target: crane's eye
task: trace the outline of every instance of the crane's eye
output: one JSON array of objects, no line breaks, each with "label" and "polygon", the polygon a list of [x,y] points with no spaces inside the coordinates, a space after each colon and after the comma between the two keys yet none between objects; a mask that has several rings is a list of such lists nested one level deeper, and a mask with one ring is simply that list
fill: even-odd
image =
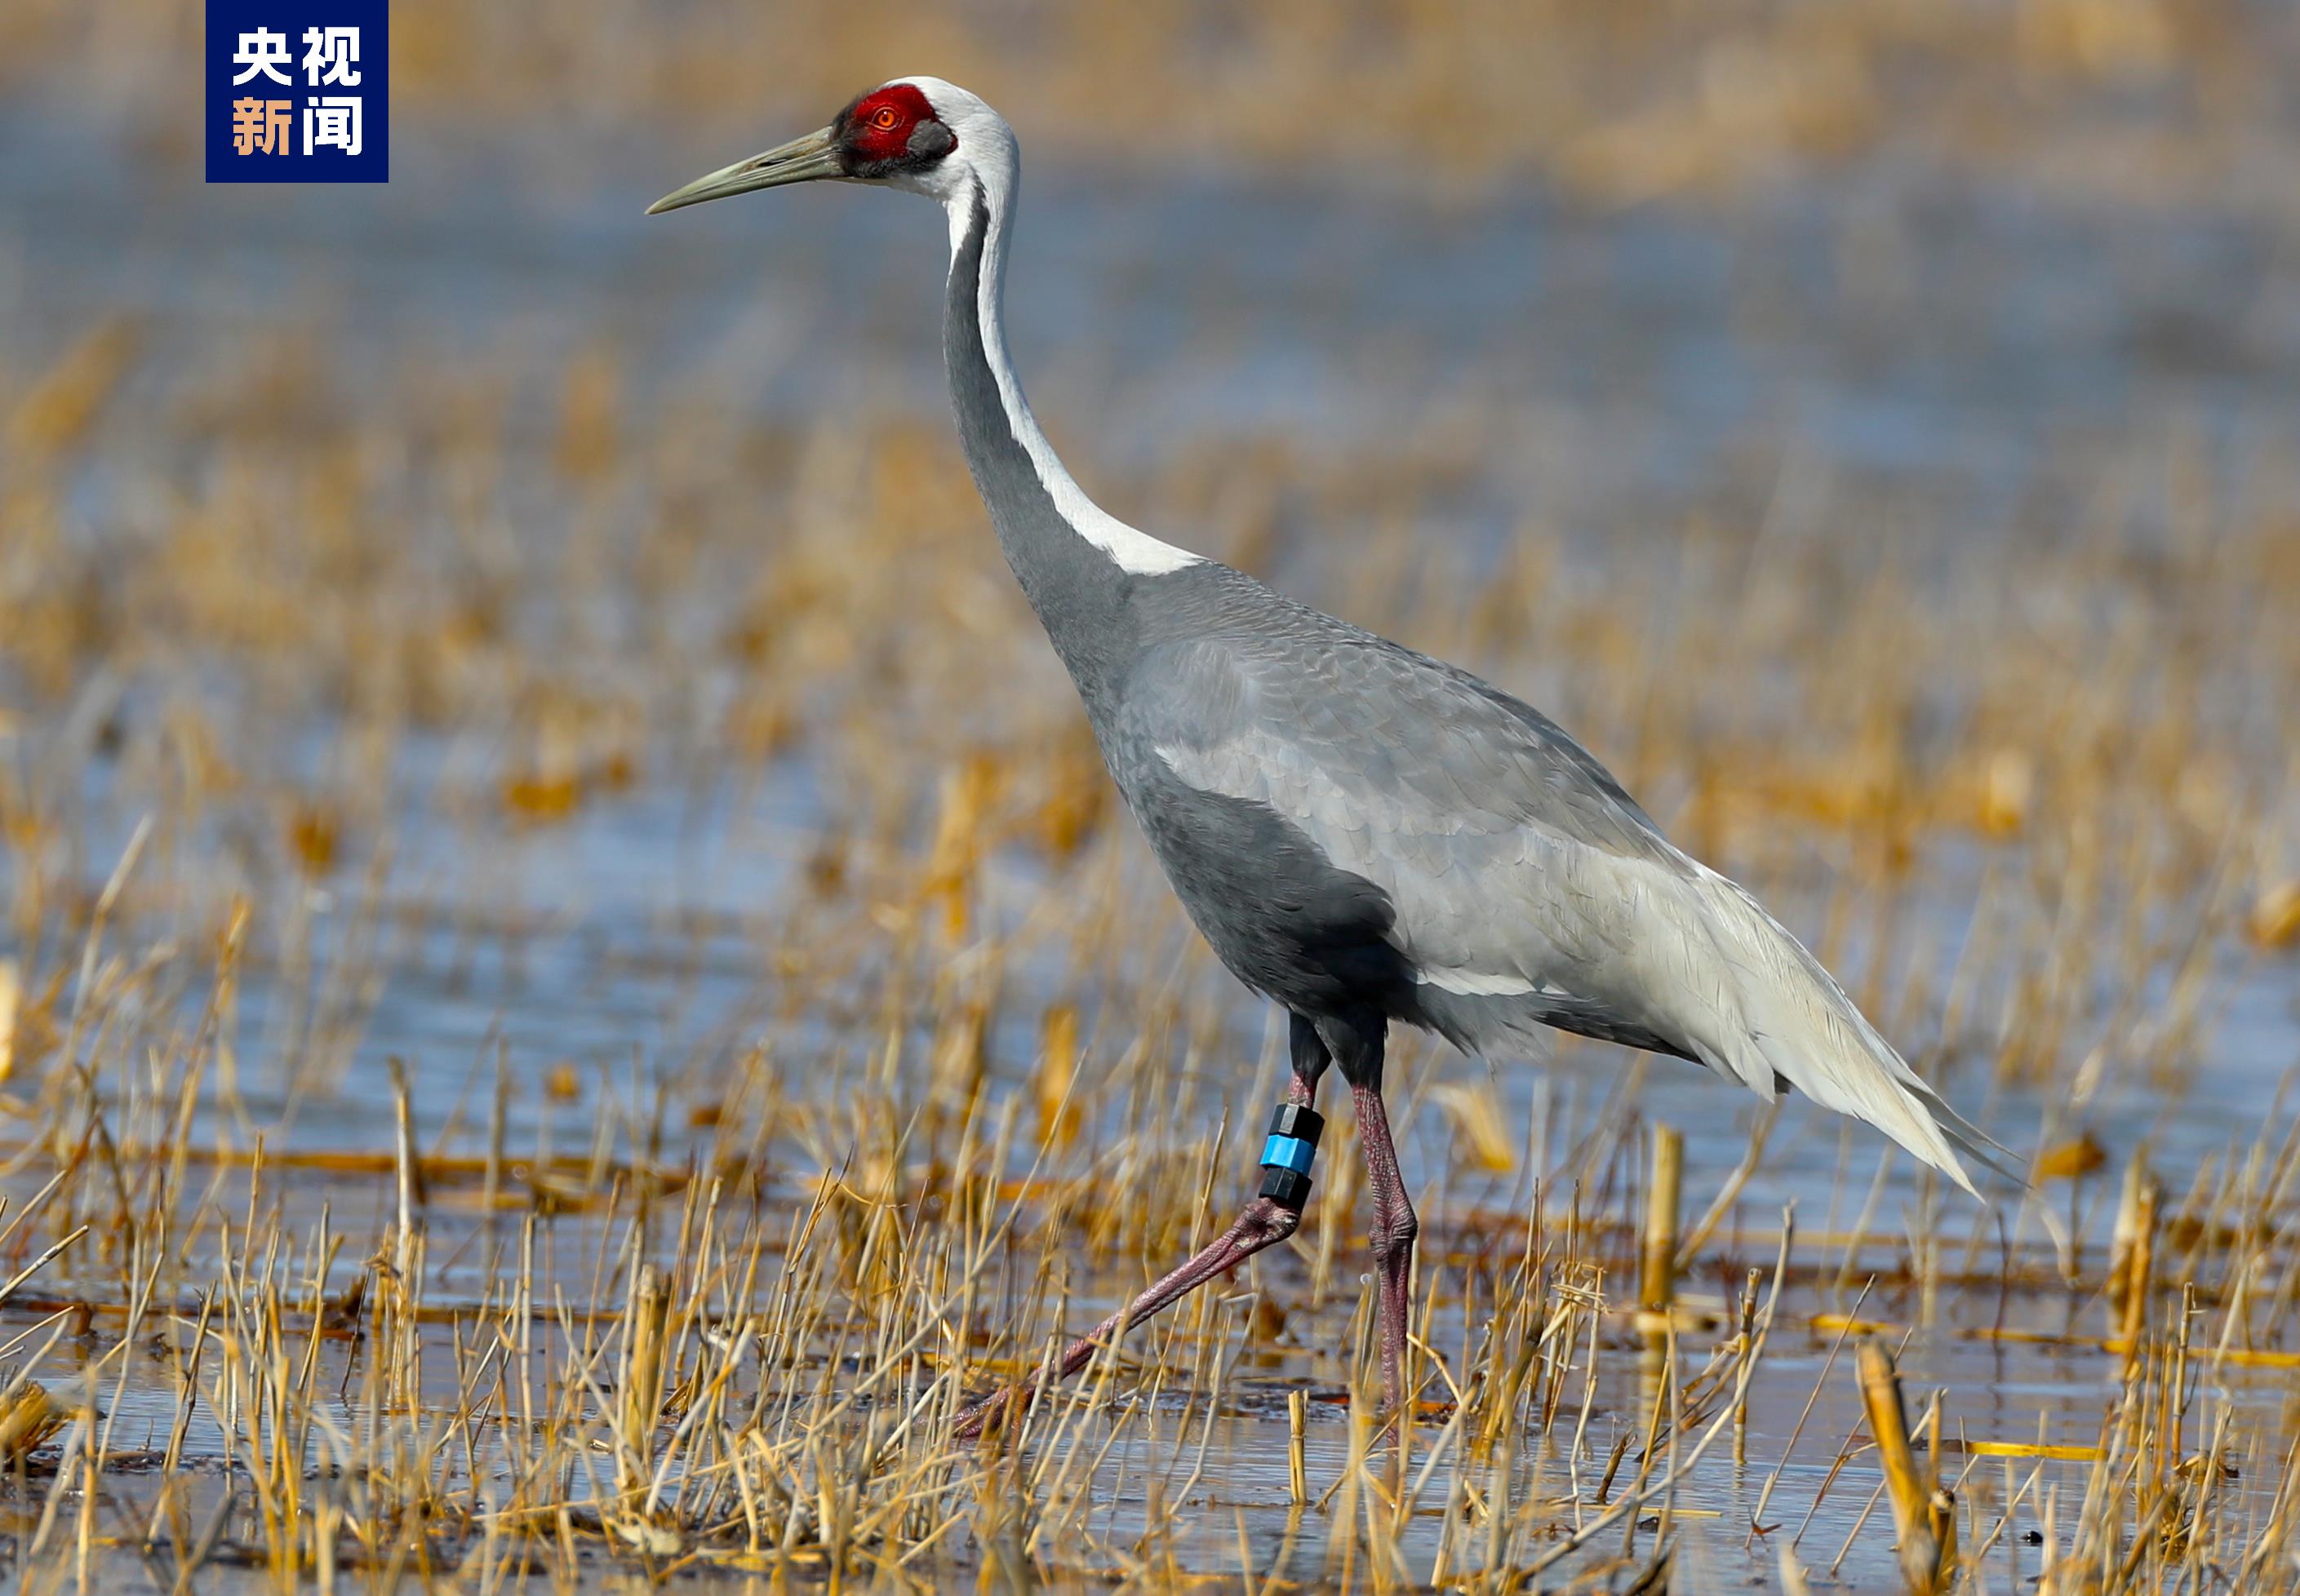
[{"label": "crane's eye", "polygon": [[881,130],[891,130],[896,126],[900,119],[898,112],[893,106],[882,106],[871,118],[872,125]]}]

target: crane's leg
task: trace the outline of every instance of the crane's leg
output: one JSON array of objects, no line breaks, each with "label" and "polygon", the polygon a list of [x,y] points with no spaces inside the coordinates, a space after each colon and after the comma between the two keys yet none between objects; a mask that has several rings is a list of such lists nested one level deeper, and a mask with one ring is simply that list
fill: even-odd
[{"label": "crane's leg", "polygon": [[1379,1085],[1352,1085],[1374,1204],[1372,1249],[1379,1276],[1379,1312],[1385,1395],[1392,1413],[1402,1412],[1407,1340],[1411,1323],[1412,1265],[1419,1224],[1401,1176],[1391,1132]]},{"label": "crane's leg", "polygon": [[1412,1272],[1419,1225],[1404,1183],[1381,1092],[1386,1022],[1378,1020],[1330,1032],[1328,1040],[1352,1091],[1374,1206],[1371,1247],[1378,1273],[1378,1305],[1385,1396],[1392,1413],[1402,1412],[1412,1302]]},{"label": "crane's leg", "polygon": [[[1322,1122],[1313,1110],[1317,1084],[1332,1058],[1311,1023],[1296,1016],[1292,1018],[1289,1040],[1292,1066],[1286,1102],[1275,1115],[1263,1151],[1264,1177],[1261,1193],[1249,1202],[1221,1236],[1069,1346],[1051,1374],[1054,1379],[1065,1379],[1084,1367],[1103,1345],[1260,1251],[1292,1234],[1298,1226],[1310,1187],[1308,1170]],[[961,1415],[954,1432],[961,1439],[979,1435],[993,1416],[1004,1409],[1018,1414],[1035,1396],[1035,1382],[1026,1381],[976,1402]]]}]

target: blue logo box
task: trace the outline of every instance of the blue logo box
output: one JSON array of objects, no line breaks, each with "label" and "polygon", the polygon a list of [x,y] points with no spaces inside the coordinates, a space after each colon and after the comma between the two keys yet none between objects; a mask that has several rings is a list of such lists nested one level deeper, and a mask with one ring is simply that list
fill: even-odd
[{"label": "blue logo box", "polygon": [[389,116],[388,0],[207,0],[205,11],[205,174],[207,182],[386,182],[388,178]]}]

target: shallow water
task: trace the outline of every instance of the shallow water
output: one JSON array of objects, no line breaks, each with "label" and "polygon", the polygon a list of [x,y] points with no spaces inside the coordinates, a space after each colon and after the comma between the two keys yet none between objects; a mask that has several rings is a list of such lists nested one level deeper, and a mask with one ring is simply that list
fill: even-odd
[{"label": "shallow water", "polygon": [[[1454,204],[1345,184],[1054,170],[1034,182],[1011,278],[1018,360],[1087,480],[1137,481],[1170,453],[1238,434],[1335,454],[1421,429],[1525,438],[1431,494],[1417,532],[1475,570],[1530,525],[1556,529],[1598,574],[1663,563],[1688,515],[1745,516],[1817,540],[1801,480],[1877,506],[1877,525],[1833,535],[1893,537],[1913,581],[1949,572],[2022,528],[2079,518],[2086,462],[2161,420],[2231,478],[2300,442],[2300,258],[2273,220],[2214,209],[2114,214],[1887,161],[1738,204],[1589,212],[1546,193]],[[137,405],[171,381],[291,327],[339,374],[356,424],[362,373],[422,360],[498,360],[512,373],[504,502],[542,505],[552,397],[534,378],[604,340],[630,409],[697,398],[745,420],[938,419],[938,225],[926,209],[827,191],[645,221],[645,200],[720,155],[679,145],[553,147],[406,129],[387,190],[205,190],[101,128],[17,108],[0,120],[0,370],[37,370],[91,322],[128,312],[147,327],[122,448],[199,453]],[[500,751],[490,740],[411,732],[372,798],[391,847],[376,901],[354,868],[278,897],[303,952],[290,959],[277,918],[241,995],[239,1108],[204,1100],[196,1143],[238,1115],[285,1154],[388,1148],[387,1058],[408,1060],[418,1140],[441,1152],[479,1148],[498,1057],[510,1082],[504,1138],[519,1155],[632,1156],[652,1090],[692,1110],[762,1036],[801,1100],[812,1060],[869,1051],[881,1018],[795,1006],[771,971],[814,840],[842,824],[844,794],[804,755],[738,774],[706,756],[708,709],[642,740],[665,744],[629,787],[543,828],[471,812]],[[2031,1284],[2004,1301],[1959,1291],[1909,1346],[1904,1371],[1973,1434],[2089,1445],[2118,1387],[2116,1361],[2096,1348],[1981,1338],[1989,1326],[2062,1335],[2102,1311]],[[2114,1169],[2144,1140],[2169,1171],[2252,1144],[2300,1050],[2291,963],[2219,952],[2204,1068],[2161,1093],[2123,1077],[2086,1106]],[[1207,1571],[1324,1559],[1327,1530],[1288,1515],[1280,1385],[1341,1390],[1339,1300],[1234,1383],[1205,1436],[1203,1537],[1175,1553]],[[1681,1555],[1701,1580],[1771,1582],[1773,1556],[1746,1527],[1829,1351],[1828,1335],[1786,1331],[1753,1393],[1746,1467],[1712,1462],[1679,1496]],[[1852,1230],[1877,1166],[1877,1143],[1792,1107],[1734,1214],[1752,1233],[1735,1261],[1762,1262],[1785,1202],[1808,1234]],[[79,771],[78,877],[93,892],[165,785],[47,706],[19,709],[13,753]],[[1747,1145],[1750,1102],[1663,1060],[1644,1082],[1643,1111],[1686,1131],[1688,1204],[1701,1208]],[[1593,1122],[1625,1065],[1610,1049],[1572,1048],[1553,1075],[1505,1064],[1495,1076],[1508,1121],[1546,1125],[1546,1168]],[[1930,844],[1903,912],[1902,962],[1949,965],[1971,933],[1988,852]],[[1463,1175],[1434,1110],[1412,1119],[1407,1157],[1437,1234],[1477,1209],[1522,1201],[1524,1178]],[[1881,1517],[1854,1534],[1870,1473],[1827,1495],[1798,1542],[1804,1562],[1871,1589],[1891,1578]],[[1814,1408],[1765,1512],[1796,1533],[1859,1409],[1841,1372]],[[1923,1209],[1905,1163],[1889,1169],[1850,1282],[1900,1264],[1904,1222],[1964,1242],[1966,1209]],[[96,454],[69,476],[66,536],[95,538],[146,511],[150,481]],[[181,926],[231,879],[229,813],[192,821],[165,845]],[[1246,1064],[1194,1065],[1172,1143],[1259,1118]],[[439,1304],[481,1300],[497,1261],[477,1218],[442,1215],[432,1241]],[[331,1200],[338,1227],[384,1220],[388,1182],[314,1172],[287,1176],[298,1223]],[[111,1406],[122,1445],[166,1432],[178,1404],[159,1367],[131,1365]],[[1060,947],[1038,947],[1004,972],[1010,1011],[1034,1014],[1071,988]],[[1013,852],[993,861],[984,895],[1006,927],[1028,922],[1046,871]],[[273,774],[325,769],[336,728],[304,719],[260,736]],[[1036,1025],[1005,1018],[987,1050],[994,1098],[1030,1080]],[[1596,1451],[1640,1425],[1633,1354],[1600,1384]],[[2024,1152],[2058,1087],[1996,1094],[1985,1122]],[[1314,589],[1360,552],[1308,531],[1281,551],[1280,569]],[[1312,1479],[1338,1476],[1349,1447],[1345,1408],[1320,1402],[1308,1435]],[[1241,993],[1222,1001],[1226,1052],[1270,1068],[1265,1018]],[[829,1160],[782,1145],[761,1181],[772,1200],[793,1201]],[[2229,1372],[2235,1401],[2273,1425],[2285,1375]],[[136,675],[93,715],[129,723],[165,695]],[[2174,536],[2172,511],[2142,498],[2121,510],[2133,539]],[[1903,1326],[1927,1318],[1904,1284],[1861,1311]],[[554,519],[504,533],[556,559],[572,537]],[[1120,1451],[1108,1522],[1121,1526],[1144,1499]],[[2074,1228],[2099,1247],[2114,1193],[2091,1190]],[[588,1259],[602,1235],[581,1216],[561,1221],[568,1258]],[[1803,1284],[1792,1314],[1849,1309],[1845,1291]],[[1526,1488],[1563,1492],[1562,1461],[1528,1454]],[[1120,862],[1138,900],[1157,893],[1130,843]],[[2014,1239],[2033,1261],[2051,1246],[2029,1214]],[[645,1156],[674,1166],[688,1156],[678,1130]],[[563,1061],[577,1085],[556,1096],[537,1085]],[[2002,1567],[2025,1580],[2035,1552],[2008,1546]],[[104,1277],[44,1279],[55,1301]],[[735,684],[705,672],[697,695],[723,702]],[[1951,1091],[1979,1113],[1977,1074]],[[705,584],[692,624],[716,625]]]}]

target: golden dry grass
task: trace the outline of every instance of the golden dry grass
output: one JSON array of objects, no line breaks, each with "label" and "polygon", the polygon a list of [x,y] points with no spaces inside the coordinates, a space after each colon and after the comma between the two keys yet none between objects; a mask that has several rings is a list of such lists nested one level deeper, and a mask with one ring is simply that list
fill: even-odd
[{"label": "golden dry grass", "polygon": [[[2220,1041],[2229,993],[2290,972],[2298,902],[2300,498],[2273,434],[2233,462],[2175,410],[2143,408],[2036,466],[2081,490],[1999,527],[1903,544],[1859,478],[1802,470],[1785,439],[1771,508],[1719,494],[1638,539],[1596,544],[1531,518],[1496,548],[1431,536],[1459,490],[1557,442],[1524,413],[1446,409],[1369,443],[1301,429],[1200,436],[1081,473],[1199,546],[1533,694],[1610,761],[1681,840],[1778,901],[1927,1068],[2033,1158],[2037,1197],[1981,1215],[1847,1138],[1815,1152],[1761,1115],[1718,1137],[1738,1100],[1688,1097],[1592,1048],[1532,1093],[1404,1042],[1394,1095],[1426,1169],[1421,1392],[1402,1474],[1371,1411],[1352,1148],[1338,1135],[1297,1242],[1125,1342],[993,1447],[953,1445],[948,1419],[1222,1221],[1281,1062],[1147,872],[930,403],[882,391],[809,420],[730,404],[708,378],[649,365],[621,321],[564,348],[417,346],[356,362],[339,328],[292,313],[238,344],[132,309],[9,341],[0,365],[0,811],[8,929],[0,962],[4,1554],[27,1590],[188,1580],[488,1591],[704,1571],[771,1583],[1180,1584],[1610,1588],[1900,1578],[1890,1541],[1971,1591],[2043,1577],[2053,1592],[2289,1588],[2298,1550],[2300,1138],[2269,1067]],[[1903,144],[2137,211],[2223,179],[2249,204],[2292,40],[2273,9],[2039,0],[2017,6],[1273,8],[1238,22],[1204,7],[889,14],[870,9],[396,11],[404,112],[521,126],[579,84],[605,121],[681,116],[736,139],[812,116],[881,71],[930,66],[1078,131],[1074,157],[1126,160],[1129,119],[1175,122],[1164,150],[1288,166],[1336,153],[1390,163],[1436,119],[1448,177],[1484,186],[1536,169],[1606,203],[1686,192],[1729,206],[1740,185]],[[182,13],[29,4],[0,21],[0,71],[166,111]],[[583,884],[688,826],[711,874],[766,865],[754,902],[667,890],[603,919]],[[2217,1151],[2158,1151],[2234,1077],[2262,1096]],[[1648,1185],[1654,1117],[1674,1117],[1708,1157]],[[427,1017],[495,1012],[483,1043],[426,1036]],[[1092,426],[1058,409],[1058,440],[1093,461]],[[2183,110],[2117,112],[2138,82]]]},{"label": "golden dry grass", "polygon": [[[1216,1422],[1265,1426],[1238,1376],[1268,1352],[1309,1390],[1365,1391],[1348,1152],[1330,1163],[1297,1256],[1138,1336],[1038,1415],[1014,1452],[954,1450],[942,1438],[962,1394],[1037,1365],[1053,1337],[1217,1220],[1240,1179],[1237,1139],[1170,1111],[1192,1098],[1246,1113],[1274,1086],[1274,1059],[1235,1069],[1234,1002],[1146,879],[946,445],[924,422],[807,434],[746,424],[730,472],[692,470],[694,411],[614,410],[579,360],[545,447],[575,518],[642,487],[661,519],[639,546],[575,541],[555,562],[512,560],[487,371],[411,370],[342,428],[321,351],[285,346],[133,396],[134,332],[103,326],[12,396],[7,646],[22,738],[99,710],[73,761],[17,766],[4,793],[14,934],[6,1019],[17,1169],[62,1174],[22,1215],[19,1258],[62,1243],[15,1305],[63,1428],[38,1443],[22,1567],[53,1584],[123,1555],[170,1572],[221,1559],[289,1579],[582,1577],[607,1563],[929,1580],[1028,1567],[1062,1580],[1173,1580],[1231,1565],[1191,1488]],[[2295,1151],[2288,1119],[2123,1218],[2113,1259],[2071,1243],[2124,1173],[2091,1143],[2087,1102],[2210,1083],[2215,994],[2293,866],[2273,802],[2282,728],[2255,706],[2300,685],[2288,528],[2225,505],[2191,536],[2144,551],[2111,536],[1977,544],[1942,583],[1696,526],[1672,555],[1577,586],[1563,546],[1528,531],[1465,610],[1450,607],[1442,551],[1368,538],[1329,602],[1504,675],[1563,667],[1571,715],[1704,851],[1804,904],[1829,942],[1920,937],[1932,859],[1979,846],[1979,930],[1953,969],[1869,955],[1869,1002],[1938,1035],[1930,1068],[2064,1101],[2039,1135],[2043,1196],[2002,1254],[1989,1222],[1929,1196],[1901,1234],[1858,1176],[1796,1236],[1707,1218],[1682,1261],[1732,1293],[1688,1292],[1674,1347],[1638,1328],[1638,1125],[1627,1099],[1565,1105],[1533,1145],[1488,1088],[1406,1048],[1400,1090],[1447,1128],[1426,1268],[1434,1406],[1401,1494],[1364,1407],[1306,1476],[1321,1506],[1286,1566],[1337,1583],[1496,1583],[1553,1566],[1620,1586],[1704,1521],[1670,1504],[1726,1441],[1777,1464],[1793,1376],[1750,1428],[1743,1380],[1787,1327],[1824,1344],[1864,1278],[1941,1336],[2088,1357],[2130,1385],[2091,1444],[1994,1422],[1958,1465],[1959,1544],[1976,1573],[2042,1524],[2062,1590],[2164,1589],[2288,1555],[2290,1423],[2246,1381],[2289,1377]],[[757,963],[762,1003],[736,1047],[646,1088],[561,1068],[470,1088],[438,1146],[267,1147],[304,1097],[379,1101],[357,1038],[400,967],[388,944],[437,928],[479,960],[547,951],[567,922],[395,877],[392,851],[444,826],[483,849],[573,826],[655,786],[743,786],[803,761],[838,821],[763,844],[804,859],[787,897],[728,931]],[[1345,527],[1363,485],[1438,480],[1483,440],[1440,436],[1379,460],[1236,451],[1146,491],[1205,509],[1214,547],[1257,548],[1219,507],[1309,492]],[[66,537],[54,489],[146,408],[202,437],[199,486],[158,492],[129,558]],[[108,891],[76,807],[96,766],[128,772],[154,819]],[[173,1428],[123,1439],[111,1414],[154,1357],[182,1395]],[[573,1145],[512,1143],[505,1107],[558,1100],[600,1118]],[[408,752],[443,738],[473,751],[413,804],[388,785]],[[249,977],[309,1000],[253,1035],[235,1016]],[[612,636],[560,635],[531,618],[623,604],[637,617]],[[195,1439],[235,1468],[236,1493],[175,1466]],[[329,727],[316,768],[286,761],[281,726]],[[410,516],[409,480],[453,486],[459,514]],[[1124,1458],[1165,1479],[1112,1521]],[[2011,1292],[2033,1306],[2009,1332],[1973,1308]],[[317,943],[314,887],[347,905]],[[1946,727],[1919,713],[1934,692],[1965,706]],[[1446,1503],[1434,1547],[1412,1513]]]}]

